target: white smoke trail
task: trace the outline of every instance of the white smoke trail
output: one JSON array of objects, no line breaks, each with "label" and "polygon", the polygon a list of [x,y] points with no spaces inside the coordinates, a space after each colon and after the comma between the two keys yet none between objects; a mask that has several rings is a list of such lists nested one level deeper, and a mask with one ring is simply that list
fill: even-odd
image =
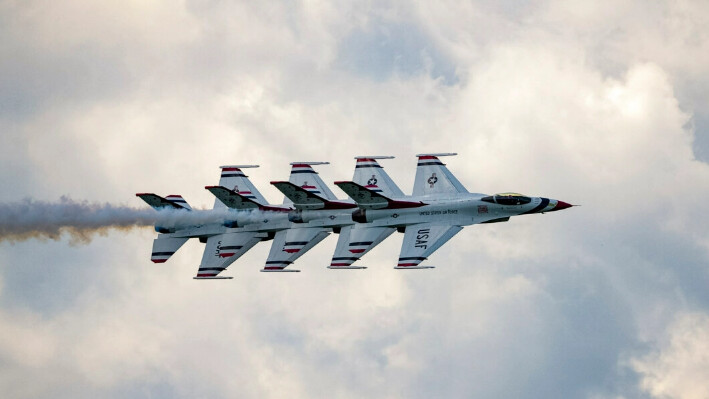
[{"label": "white smoke trail", "polygon": [[[58,240],[65,234],[69,236],[71,244],[88,243],[95,234],[106,235],[110,229],[124,230],[143,227],[151,227],[156,224],[167,227],[198,225],[214,223],[223,223],[226,219],[234,219],[234,213],[227,210],[197,210],[191,211],[167,209],[157,211],[150,208],[137,208],[73,200],[63,195],[57,203],[26,199],[12,203],[0,204],[0,241],[18,242],[33,238]],[[239,218],[254,219],[262,216],[244,212]],[[262,214],[258,211],[254,213]]]}]

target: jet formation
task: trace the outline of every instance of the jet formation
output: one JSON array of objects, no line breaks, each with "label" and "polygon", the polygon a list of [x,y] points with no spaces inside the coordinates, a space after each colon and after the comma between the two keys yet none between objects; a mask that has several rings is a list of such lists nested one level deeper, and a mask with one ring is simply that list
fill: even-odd
[{"label": "jet formation", "polygon": [[[559,200],[508,193],[490,195],[468,192],[438,157],[457,155],[453,153],[419,154],[412,195],[405,195],[384,170],[377,160],[392,158],[392,156],[357,156],[353,181],[338,181],[333,183],[348,195],[349,199],[338,199],[312,167],[329,162],[292,162],[289,181],[270,182],[286,196],[282,204],[269,204],[242,171],[259,165],[243,165],[221,166],[220,185],[204,187],[216,197],[213,209],[228,215],[219,222],[196,225],[155,226],[158,236],[153,243],[151,260],[156,263],[166,262],[189,238],[197,238],[206,245],[195,279],[225,279],[220,273],[259,242],[272,240],[271,250],[261,272],[299,272],[289,266],[333,232],[339,236],[329,269],[363,269],[367,267],[356,264],[364,255],[396,231],[405,234],[395,270],[433,268],[420,264],[467,225],[506,222],[513,216],[551,212],[571,208],[571,204]],[[188,212],[193,210],[180,195],[159,196],[151,193],[135,194],[157,210],[165,208]]]}]

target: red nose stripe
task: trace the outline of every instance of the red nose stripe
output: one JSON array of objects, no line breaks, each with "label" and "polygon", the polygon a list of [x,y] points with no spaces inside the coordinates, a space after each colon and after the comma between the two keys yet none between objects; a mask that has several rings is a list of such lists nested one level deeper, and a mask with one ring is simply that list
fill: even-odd
[{"label": "red nose stripe", "polygon": [[555,210],[553,211],[566,209],[571,207],[574,206],[570,204],[562,201],[558,201],[556,206],[552,209]]}]

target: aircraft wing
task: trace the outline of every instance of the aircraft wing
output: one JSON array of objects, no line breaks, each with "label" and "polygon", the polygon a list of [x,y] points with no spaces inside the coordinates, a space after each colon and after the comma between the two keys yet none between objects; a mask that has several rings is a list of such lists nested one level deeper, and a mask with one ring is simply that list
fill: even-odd
[{"label": "aircraft wing", "polygon": [[261,208],[261,205],[252,199],[223,186],[206,186],[205,188],[213,194],[220,201],[229,208],[245,210],[246,209],[257,209]]},{"label": "aircraft wing", "polygon": [[214,278],[221,272],[260,241],[267,236],[265,233],[250,232],[238,232],[236,233],[228,233],[212,236],[208,238],[200,266],[199,267],[196,278]]},{"label": "aircraft wing", "polygon": [[440,156],[446,156],[457,155],[454,153],[440,153],[436,154],[417,154],[418,161],[412,196],[423,196],[435,194],[460,193],[466,193],[468,192],[458,180],[438,158]]},{"label": "aircraft wing", "polygon": [[328,268],[333,269],[356,269],[365,268],[362,266],[353,266],[351,265],[393,233],[396,229],[392,227],[374,227],[362,225],[349,225],[341,229],[334,255]]},{"label": "aircraft wing", "polygon": [[419,266],[419,264],[464,228],[460,226],[452,225],[440,225],[428,223],[421,223],[407,226],[405,230],[405,234],[398,262],[397,269],[404,269],[429,268],[432,266]]},{"label": "aircraft wing", "polygon": [[317,228],[307,227],[301,228],[295,227],[285,230],[278,231],[275,235],[265,266],[261,271],[267,272],[300,271],[298,270],[286,270],[284,269],[330,234],[326,229],[318,227]]},{"label": "aircraft wing", "polygon": [[[136,195],[152,207],[156,209],[168,208],[177,209],[188,209],[188,206],[183,205],[179,203],[187,203],[179,196],[169,196],[177,199],[173,200],[162,197],[152,193],[137,193]],[[176,198],[179,197],[179,200]]]},{"label": "aircraft wing", "polygon": [[354,182],[339,181],[334,183],[339,187],[349,196],[355,201],[360,208],[367,209],[404,208],[410,208],[423,206],[427,204],[422,202],[418,202],[394,200],[387,197],[380,193],[366,187],[360,185]]},{"label": "aircraft wing", "polygon": [[278,181],[280,182],[271,182],[274,186],[284,194],[293,204],[298,209],[308,209],[312,210],[321,209],[348,209],[357,207],[354,204],[340,201],[331,201],[322,197],[321,197],[313,192],[289,182]]}]

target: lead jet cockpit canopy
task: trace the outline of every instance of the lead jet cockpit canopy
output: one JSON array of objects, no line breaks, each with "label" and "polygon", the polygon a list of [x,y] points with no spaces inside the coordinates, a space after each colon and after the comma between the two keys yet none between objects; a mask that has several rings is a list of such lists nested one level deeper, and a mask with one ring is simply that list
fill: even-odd
[{"label": "lead jet cockpit canopy", "polygon": [[531,202],[531,198],[518,193],[501,193],[481,198],[481,201],[503,205],[522,205],[527,204]]}]

